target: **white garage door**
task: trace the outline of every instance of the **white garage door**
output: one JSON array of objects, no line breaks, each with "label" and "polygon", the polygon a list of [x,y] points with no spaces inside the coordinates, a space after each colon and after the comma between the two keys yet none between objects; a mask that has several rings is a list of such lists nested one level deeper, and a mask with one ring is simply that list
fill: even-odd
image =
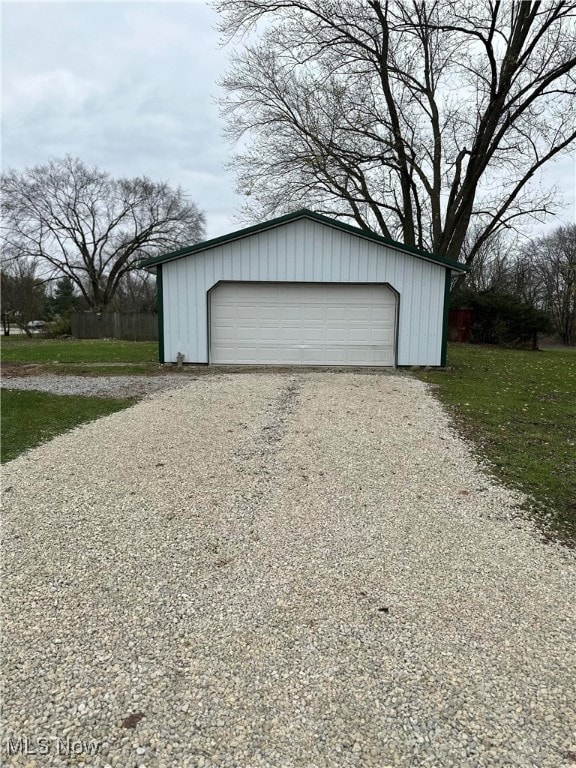
[{"label": "white garage door", "polygon": [[210,304],[210,361],[215,364],[280,364],[378,366],[394,366],[396,299],[392,291],[383,286],[370,285],[294,283],[247,283],[223,283],[212,290]]}]

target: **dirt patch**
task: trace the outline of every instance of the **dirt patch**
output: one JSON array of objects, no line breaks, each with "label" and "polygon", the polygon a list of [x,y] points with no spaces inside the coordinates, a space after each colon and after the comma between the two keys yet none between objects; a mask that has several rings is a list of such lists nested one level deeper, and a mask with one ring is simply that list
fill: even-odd
[{"label": "dirt patch", "polygon": [[18,377],[34,375],[34,376],[41,375],[48,372],[43,370],[43,365],[41,364],[3,363],[0,368],[2,377]]}]

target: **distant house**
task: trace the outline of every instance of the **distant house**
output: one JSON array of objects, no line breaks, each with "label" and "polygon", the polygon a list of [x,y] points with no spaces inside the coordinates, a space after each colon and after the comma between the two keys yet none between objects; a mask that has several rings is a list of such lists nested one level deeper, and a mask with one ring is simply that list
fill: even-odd
[{"label": "distant house", "polygon": [[180,353],[188,363],[264,365],[397,366],[441,366],[445,364],[448,323],[450,273],[467,271],[465,266],[306,210],[300,211],[142,262],[142,267],[157,269],[160,352],[161,362],[176,362]]}]

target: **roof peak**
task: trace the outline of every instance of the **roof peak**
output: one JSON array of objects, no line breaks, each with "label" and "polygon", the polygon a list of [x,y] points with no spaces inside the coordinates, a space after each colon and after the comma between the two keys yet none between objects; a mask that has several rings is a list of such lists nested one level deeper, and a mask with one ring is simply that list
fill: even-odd
[{"label": "roof peak", "polygon": [[469,271],[467,266],[449,259],[445,259],[425,250],[398,242],[367,229],[360,228],[322,214],[317,213],[306,207],[255,225],[249,226],[239,230],[204,241],[155,257],[142,260],[139,266],[143,268],[153,267],[159,264],[188,256],[201,251],[208,250],[228,242],[250,236],[303,218],[307,218],[318,223],[340,229],[358,237],[362,237],[420,258],[460,272]]}]

